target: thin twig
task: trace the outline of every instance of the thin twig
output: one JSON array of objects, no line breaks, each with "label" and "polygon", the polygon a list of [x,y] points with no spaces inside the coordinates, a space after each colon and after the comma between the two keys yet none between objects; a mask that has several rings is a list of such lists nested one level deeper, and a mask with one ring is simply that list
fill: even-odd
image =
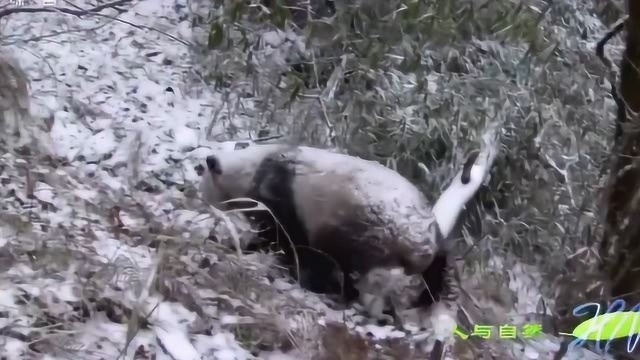
[{"label": "thin twig", "polygon": [[59,12],[79,17],[90,14],[99,12],[107,8],[118,6],[131,2],[133,0],[120,0],[98,6],[88,10],[73,10],[68,8],[56,7],[24,7],[8,8],[0,11],[0,18],[16,13],[28,13],[51,12]]},{"label": "thin twig", "polygon": [[272,140],[279,139],[283,137],[283,135],[273,135],[269,136],[258,138],[251,140],[254,142],[263,142]]},{"label": "thin twig", "polygon": [[[318,98],[319,103],[320,103],[324,121],[329,131],[330,142],[335,142],[335,134],[333,125],[330,120],[328,116],[326,106],[321,94]],[[316,62],[315,53],[311,51],[315,81],[316,89],[320,89],[318,72]]]},{"label": "thin twig", "polygon": [[[125,20],[120,19],[116,17],[99,13],[102,10],[125,4],[130,2],[133,0],[121,0],[102,5],[88,10],[84,10],[79,7],[74,5],[77,9],[76,10],[68,8],[56,7],[27,7],[11,8],[0,11],[0,18],[16,13],[29,13],[52,12],[57,12],[80,17],[87,15],[99,16],[111,19],[142,30],[148,30],[160,33],[186,46],[193,46],[190,42],[183,40],[161,30],[148,26],[135,24]],[[115,9],[120,12],[122,10]]]},{"label": "thin twig", "polygon": [[94,8],[89,11],[94,12],[99,12],[107,8],[114,8],[125,4],[132,1],[133,0],[120,0],[114,2],[101,5]]},{"label": "thin twig", "polygon": [[[101,10],[105,8],[105,5],[103,5],[98,7],[91,10],[92,12],[96,12],[94,15],[103,17],[108,18],[112,20],[117,21],[142,30],[149,30],[154,31],[166,36],[187,46],[191,46],[191,43],[176,37],[161,30],[154,28],[136,24],[120,19],[120,18],[104,14],[98,14],[96,8]],[[78,9],[85,10],[78,6],[69,2],[70,1],[64,1],[67,3]],[[112,6],[116,6],[123,5],[117,3],[112,3]],[[126,0],[128,1],[120,0],[126,2],[132,0]],[[116,9],[120,12],[120,10]]]},{"label": "thin twig", "polygon": [[611,30],[597,43],[596,50],[596,54],[600,59],[608,68],[611,67],[611,61],[605,57],[604,52],[604,48],[608,41],[618,34],[623,30],[624,26],[624,22],[620,22]]},{"label": "thin twig", "polygon": [[[106,22],[105,23],[92,28],[84,29],[73,29],[65,31],[55,31],[44,35],[38,36],[23,40],[20,39],[12,41],[4,42],[1,45],[6,46],[11,45],[19,43],[26,43],[43,40],[54,37],[73,33],[82,32],[88,32],[98,30],[110,23]],[[6,38],[7,40],[20,37],[17,35],[12,35]]]},{"label": "thin twig", "polygon": [[96,13],[92,15],[108,18],[123,23],[141,30],[148,30],[156,32],[166,36],[167,37],[189,47],[193,46],[190,42],[183,40],[161,30],[148,26],[135,24],[118,18],[116,17],[103,14]]}]

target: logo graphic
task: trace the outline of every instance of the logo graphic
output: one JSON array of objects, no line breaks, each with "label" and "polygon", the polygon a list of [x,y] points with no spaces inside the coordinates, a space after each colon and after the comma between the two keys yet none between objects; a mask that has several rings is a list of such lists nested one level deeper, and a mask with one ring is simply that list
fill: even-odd
[{"label": "logo graphic", "polygon": [[[608,352],[612,341],[621,338],[627,338],[627,352],[630,353],[634,351],[640,337],[640,304],[636,304],[630,311],[624,311],[626,304],[624,300],[618,299],[612,303],[604,313],[600,314],[601,306],[597,303],[587,303],[574,308],[573,315],[578,317],[593,314],[594,312],[587,309],[591,308],[595,310],[593,317],[583,322],[576,327],[571,334],[565,333],[559,333],[563,335],[571,336],[576,338],[569,346],[569,350],[573,350],[584,345],[586,341],[595,341],[596,349],[604,352]],[[601,341],[605,341],[604,349],[600,348]]]},{"label": "logo graphic", "polygon": [[[640,339],[640,303],[629,310],[625,310],[626,304],[623,299],[615,300],[603,313],[600,303],[587,303],[576,307],[573,311],[573,316],[580,317],[588,315],[592,317],[580,323],[571,333],[559,333],[560,335],[569,336],[576,338],[569,345],[568,351],[576,350],[581,347],[588,341],[594,341],[596,350],[602,353],[609,352],[612,340],[627,338],[627,352],[630,353],[634,351]],[[492,332],[495,327],[490,325],[481,325],[475,324],[471,334],[467,334],[463,329],[456,325],[454,335],[466,341],[471,335],[486,339],[492,338]],[[525,338],[532,338],[542,334],[542,324],[526,324],[521,327],[520,335]],[[515,339],[517,335],[517,327],[513,325],[500,325],[498,329],[498,338],[503,339]]]},{"label": "logo graphic", "polygon": [[[488,325],[479,325],[475,324],[472,334],[466,334],[458,325],[454,331],[454,336],[456,335],[464,340],[468,339],[471,336],[477,336],[484,339],[490,339],[494,326]],[[525,324],[522,328],[521,335],[526,338],[532,338],[541,335],[542,331],[542,324]],[[517,327],[514,325],[501,325],[499,328],[499,339],[515,339],[517,335]]]}]

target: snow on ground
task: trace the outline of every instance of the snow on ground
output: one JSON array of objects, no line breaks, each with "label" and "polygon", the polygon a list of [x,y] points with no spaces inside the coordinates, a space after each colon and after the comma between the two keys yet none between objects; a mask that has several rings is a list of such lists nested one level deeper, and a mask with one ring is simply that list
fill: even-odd
[{"label": "snow on ground", "polygon": [[[409,335],[391,326],[374,326],[353,309],[335,311],[321,298],[304,291],[281,276],[271,264],[273,257],[252,255],[239,259],[236,254],[207,239],[212,228],[222,237],[227,230],[194,198],[199,177],[196,167],[211,149],[227,146],[206,140],[205,131],[224,99],[191,70],[189,42],[192,34],[185,0],[151,0],[139,2],[123,15],[110,8],[102,12],[109,17],[77,17],[55,13],[16,13],[4,19],[4,51],[14,56],[31,81],[31,111],[38,126],[50,122],[50,139],[39,141],[41,153],[23,160],[8,152],[0,158],[0,195],[3,199],[0,225],[0,356],[7,359],[44,358],[114,359],[123,356],[128,359],[248,359],[258,356],[266,359],[309,358],[322,337],[318,330],[331,322],[345,323],[347,328],[381,342]],[[239,126],[249,119],[238,113],[228,120]],[[278,46],[280,39],[268,34],[263,41],[272,47]],[[116,17],[148,28],[138,28],[112,19]],[[77,7],[90,8],[89,2],[76,1]],[[251,113],[252,104],[248,99],[241,104]],[[429,330],[416,335],[429,338]]]},{"label": "snow on ground", "polygon": [[[205,130],[222,102],[221,95],[203,84],[190,67],[189,47],[157,31],[136,28],[108,18],[94,17],[79,18],[61,14],[31,13],[10,15],[4,26],[6,51],[14,57],[31,80],[31,112],[37,125],[50,119],[50,142],[40,142],[41,151],[52,156],[45,162],[40,155],[32,157],[29,164],[11,154],[3,155],[1,172],[3,204],[1,236],[5,270],[0,277],[0,320],[4,329],[0,354],[9,359],[22,359],[46,353],[49,359],[76,358],[140,358],[207,359],[252,359],[251,348],[260,344],[260,337],[272,337],[275,354],[264,348],[261,355],[277,358],[277,345],[302,335],[325,321],[338,321],[355,313],[333,311],[319,299],[278,277],[272,286],[266,275],[274,271],[262,259],[241,261],[211,241],[203,243],[217,223],[210,213],[193,199],[199,179],[196,167],[212,147],[225,145],[205,140]],[[118,18],[158,29],[189,41],[190,30],[185,1],[141,1]],[[364,326],[381,339],[392,331]],[[155,281],[164,298],[149,291]],[[104,10],[104,15],[117,16],[116,10]],[[298,317],[312,310],[313,317]],[[90,3],[74,2],[87,9]]]}]

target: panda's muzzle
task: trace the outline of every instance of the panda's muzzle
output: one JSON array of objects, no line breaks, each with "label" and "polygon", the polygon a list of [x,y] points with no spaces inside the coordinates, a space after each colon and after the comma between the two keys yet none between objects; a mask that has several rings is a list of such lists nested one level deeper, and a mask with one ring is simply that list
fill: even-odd
[{"label": "panda's muzzle", "polygon": [[208,169],[212,174],[216,174],[218,175],[222,174],[222,173],[219,161],[215,155],[211,155],[206,157],[206,164]]}]

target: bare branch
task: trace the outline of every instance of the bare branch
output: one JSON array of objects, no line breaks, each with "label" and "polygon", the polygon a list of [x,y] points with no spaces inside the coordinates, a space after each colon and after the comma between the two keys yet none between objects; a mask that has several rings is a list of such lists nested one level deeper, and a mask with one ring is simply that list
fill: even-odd
[{"label": "bare branch", "polygon": [[118,7],[122,5],[124,5],[132,1],[133,0],[121,0],[101,5],[89,10],[89,12],[99,12],[107,8],[113,8]]},{"label": "bare branch", "polygon": [[[95,31],[109,24],[109,21],[95,27],[91,28],[73,29],[65,31],[55,31],[44,35],[38,36],[33,37],[28,39],[19,39],[21,35],[13,35],[9,36],[2,41],[10,40],[6,42],[2,42],[2,46],[14,45],[12,44],[22,43],[26,44],[27,43],[32,42],[49,39],[55,37],[62,35],[70,34],[80,32],[88,32]],[[15,38],[20,40],[11,40]]]},{"label": "bare branch", "polygon": [[103,14],[95,13],[93,15],[107,18],[123,23],[141,30],[148,30],[157,32],[169,38],[189,47],[193,45],[189,42],[179,38],[161,30],[151,27],[143,25],[135,24],[125,20],[120,19],[120,18]]},{"label": "bare branch", "polygon": [[57,7],[24,7],[8,8],[0,11],[0,19],[6,16],[16,13],[29,13],[52,12],[58,12],[62,13],[76,16],[81,17],[88,14],[97,13],[105,9],[123,5],[132,1],[133,0],[120,0],[105,4],[104,4],[88,10],[75,10],[67,8]]},{"label": "bare branch", "polygon": [[72,4],[76,9],[56,7],[37,7],[39,8],[29,7],[11,8],[0,11],[0,18],[16,13],[28,13],[51,12],[58,12],[79,17],[86,15],[100,16],[123,23],[138,29],[155,31],[187,46],[193,45],[189,42],[176,37],[170,34],[155,28],[142,25],[135,24],[117,17],[99,13],[102,10],[109,8],[113,8],[120,12],[123,12],[116,7],[123,5],[132,1],[133,0],[119,0],[87,10],[85,10],[77,6]]},{"label": "bare branch", "polygon": [[608,42],[611,39],[622,31],[624,27],[624,22],[620,22],[611,30],[597,43],[596,50],[596,54],[607,67],[611,67],[611,61],[605,57],[604,52],[604,47]]}]

